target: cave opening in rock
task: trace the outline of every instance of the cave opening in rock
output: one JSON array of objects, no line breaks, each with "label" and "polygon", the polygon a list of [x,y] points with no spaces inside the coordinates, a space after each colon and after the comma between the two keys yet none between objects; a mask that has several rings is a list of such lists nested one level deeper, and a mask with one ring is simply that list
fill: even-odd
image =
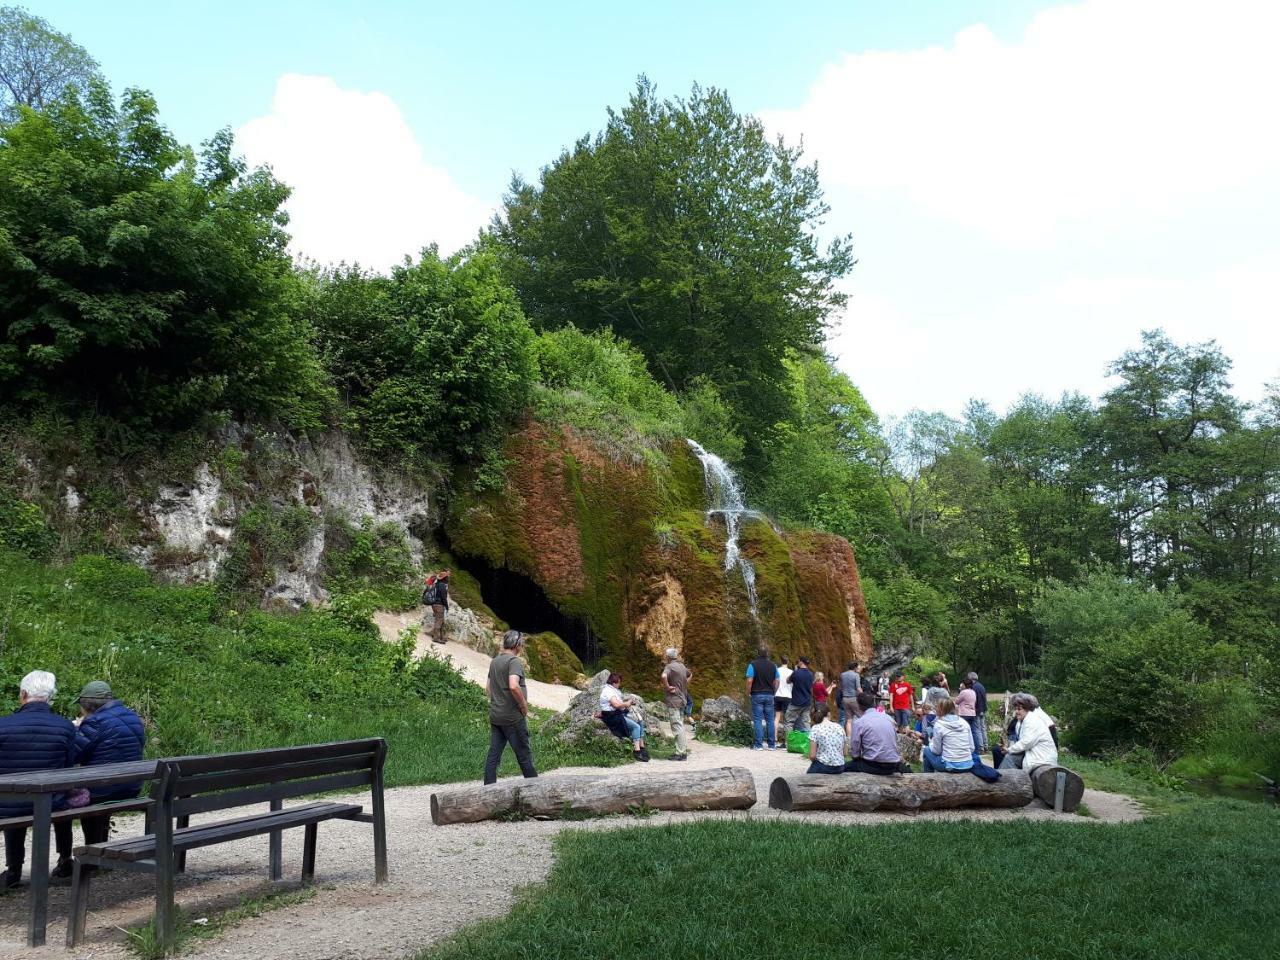
[{"label": "cave opening in rock", "polygon": [[515,571],[490,565],[484,559],[468,556],[458,556],[458,563],[479,582],[483,602],[500,618],[513,628],[529,634],[554,631],[586,666],[594,663],[602,655],[602,643],[584,617],[569,615],[561,612],[535,581]]}]

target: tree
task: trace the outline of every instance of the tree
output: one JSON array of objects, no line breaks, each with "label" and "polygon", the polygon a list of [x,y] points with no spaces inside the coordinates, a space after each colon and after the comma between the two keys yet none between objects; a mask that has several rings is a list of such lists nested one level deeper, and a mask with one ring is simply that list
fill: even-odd
[{"label": "tree", "polygon": [[19,7],[0,7],[0,120],[9,121],[17,118],[20,106],[41,110],[63,94],[68,86],[86,93],[90,82],[99,78],[98,63],[67,35],[55,31],[48,22]]},{"label": "tree", "polygon": [[93,80],[83,100],[73,89],[40,112],[25,110],[0,138],[0,399],[34,402],[55,395],[142,424],[182,423],[219,410],[272,418],[293,426],[316,426],[324,420],[331,395],[300,312],[301,288],[286,251],[284,203],[289,190],[263,169],[250,171],[232,153],[232,136],[224,130],[206,144],[199,160],[159,123],[155,101],[145,91],[126,90],[118,107],[103,83]]},{"label": "tree", "polygon": [[845,303],[835,284],[853,265],[847,238],[837,238],[822,252],[815,234],[827,211],[815,166],[803,166],[801,150],[769,141],[759,120],[736,113],[724,91],[694,87],[689,99],[659,100],[652,85],[642,77],[625,108],[610,115],[604,132],[583,138],[543,171],[537,185],[516,178],[492,229],[503,250],[505,267],[535,325],[544,329],[572,324],[588,332],[607,326],[642,349],[656,377],[676,392],[691,389],[701,377],[713,382],[734,411],[739,434],[747,441],[747,458],[760,457],[764,438],[787,411],[785,363],[790,351],[815,351],[830,315]]}]

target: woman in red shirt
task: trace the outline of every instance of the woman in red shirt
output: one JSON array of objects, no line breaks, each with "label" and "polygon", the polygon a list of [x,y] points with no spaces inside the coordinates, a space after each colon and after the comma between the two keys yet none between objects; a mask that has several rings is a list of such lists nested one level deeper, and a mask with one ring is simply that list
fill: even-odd
[{"label": "woman in red shirt", "polygon": [[813,687],[814,715],[820,719],[826,715],[828,698],[828,689],[825,683],[823,672],[818,671],[815,676]]}]

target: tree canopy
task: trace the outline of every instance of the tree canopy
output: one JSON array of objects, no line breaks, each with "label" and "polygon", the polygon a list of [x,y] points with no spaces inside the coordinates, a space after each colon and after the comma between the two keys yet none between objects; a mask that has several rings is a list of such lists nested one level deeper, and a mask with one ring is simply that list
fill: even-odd
[{"label": "tree canopy", "polygon": [[14,120],[23,106],[39,110],[61,97],[69,85],[85,93],[91,81],[99,78],[97,62],[68,36],[53,29],[48,22],[19,7],[0,6],[0,120]]}]

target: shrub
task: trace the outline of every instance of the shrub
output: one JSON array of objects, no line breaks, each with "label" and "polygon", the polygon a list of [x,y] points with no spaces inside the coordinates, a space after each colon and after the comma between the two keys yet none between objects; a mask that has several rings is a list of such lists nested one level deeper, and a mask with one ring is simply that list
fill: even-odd
[{"label": "shrub", "polygon": [[0,546],[21,552],[33,558],[41,558],[49,556],[57,546],[57,536],[49,527],[39,506],[11,495],[8,491],[0,489]]}]

